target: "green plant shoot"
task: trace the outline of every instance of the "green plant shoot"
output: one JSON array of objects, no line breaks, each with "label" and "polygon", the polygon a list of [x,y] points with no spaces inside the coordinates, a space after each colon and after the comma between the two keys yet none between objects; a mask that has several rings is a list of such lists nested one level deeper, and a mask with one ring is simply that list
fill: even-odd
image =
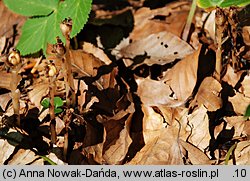
[{"label": "green plant shoot", "polygon": [[63,0],[65,1],[57,0],[15,0],[15,2],[12,0],[4,0],[5,5],[11,10],[18,14],[20,14],[29,17],[25,23],[22,28],[22,33],[19,41],[16,48],[21,52],[21,55],[26,55],[30,54],[35,53],[41,50],[45,53],[48,43],[54,44],[56,41],[56,37],[59,36],[65,43],[65,40],[62,34],[60,28],[60,24],[63,19],[71,17],[73,24],[72,31],[70,37],[76,36],[81,30],[84,26],[87,21],[91,8],[92,0]]},{"label": "green plant shoot", "polygon": [[[55,114],[61,113],[63,110],[61,107],[62,107],[64,103],[62,99],[59,97],[54,97],[54,103],[55,111],[54,109]],[[49,108],[50,103],[50,99],[48,98],[44,98],[41,102],[41,104],[45,110],[46,109]]]},{"label": "green plant shoot", "polygon": [[197,0],[197,5],[202,8],[207,9],[205,8],[210,8],[218,6],[219,7],[224,8],[232,6],[245,6],[249,4],[250,4],[250,0]]}]

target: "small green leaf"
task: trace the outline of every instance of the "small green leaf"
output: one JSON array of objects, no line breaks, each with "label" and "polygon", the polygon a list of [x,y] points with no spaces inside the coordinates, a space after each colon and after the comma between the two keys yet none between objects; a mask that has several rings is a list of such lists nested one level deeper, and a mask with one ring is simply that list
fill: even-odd
[{"label": "small green leaf", "polygon": [[45,98],[41,101],[41,105],[46,109],[49,108],[50,102],[49,98]]},{"label": "small green leaf", "polygon": [[[60,97],[54,97],[54,106],[55,106],[54,110],[55,114],[60,113],[64,110],[63,109],[59,107],[63,106],[64,102],[63,101]],[[49,98],[45,98],[41,101],[41,105],[46,109],[49,108],[50,103],[50,99]]]},{"label": "small green leaf", "polygon": [[61,5],[59,8],[59,12],[61,12],[61,19],[64,19],[69,17],[72,19],[73,23],[71,35],[71,38],[77,35],[81,30],[87,21],[91,8],[92,0],[65,0],[63,4],[62,2]]},{"label": "small green leaf", "polygon": [[250,117],[250,106],[249,104],[247,108],[244,116],[246,117]]},{"label": "small green leaf", "polygon": [[49,14],[57,8],[59,1],[60,0],[14,0],[16,1],[10,0],[4,0],[5,5],[10,9],[16,13],[26,16],[36,16],[47,15]]},{"label": "small green leaf", "polygon": [[59,113],[63,112],[63,109],[59,108],[55,108],[54,110],[55,114],[59,114]]},{"label": "small green leaf", "polygon": [[59,97],[54,97],[54,104],[56,108],[63,106],[63,104],[64,104],[62,99]]},{"label": "small green leaf", "polygon": [[210,8],[218,6],[219,7],[223,8],[233,6],[245,6],[249,4],[250,4],[250,0],[197,0],[197,5],[202,8]]}]

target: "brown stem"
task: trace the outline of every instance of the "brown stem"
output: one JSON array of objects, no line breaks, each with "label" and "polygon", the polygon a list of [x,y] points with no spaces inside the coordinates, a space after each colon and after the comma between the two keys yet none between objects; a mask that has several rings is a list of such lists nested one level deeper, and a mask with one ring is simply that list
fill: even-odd
[{"label": "brown stem", "polygon": [[64,140],[64,144],[63,153],[65,162],[67,159],[68,145],[69,139],[68,141],[69,135],[68,133],[69,129],[69,125],[71,121],[72,117],[72,114],[73,110],[71,109],[67,109],[66,111],[66,115],[64,117],[65,129]]},{"label": "brown stem", "polygon": [[223,39],[228,26],[227,25],[227,19],[224,13],[223,9],[222,9],[218,7],[216,9],[215,21],[216,27],[216,41],[217,45],[216,58],[216,62],[214,75],[217,80],[220,81],[221,79],[222,62],[222,49]]},{"label": "brown stem", "polygon": [[50,102],[49,106],[50,122],[51,140],[52,144],[55,144],[56,142],[57,137],[56,134],[56,129],[55,112],[54,101],[54,97],[56,86],[56,69],[53,63],[51,62],[48,66],[47,73],[48,78],[49,76],[49,94]]},{"label": "brown stem", "polygon": [[16,116],[17,122],[17,126],[20,127],[21,125],[19,109],[20,111],[20,105],[19,101],[20,97],[20,91],[21,90],[17,89],[20,79],[20,75],[18,74],[21,67],[21,59],[19,51],[13,49],[11,53],[10,53],[8,57],[8,62],[6,63],[10,66],[11,70],[12,77],[12,81],[10,84],[11,93],[12,99],[13,108],[14,112],[14,116]]}]

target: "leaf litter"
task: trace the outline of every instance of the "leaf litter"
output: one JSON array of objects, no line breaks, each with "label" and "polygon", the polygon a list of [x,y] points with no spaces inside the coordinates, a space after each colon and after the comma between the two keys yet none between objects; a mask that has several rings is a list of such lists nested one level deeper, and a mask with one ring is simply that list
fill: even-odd
[{"label": "leaf litter", "polygon": [[[20,34],[20,28],[24,22],[25,18],[12,13],[0,2],[2,22],[9,20],[0,31],[1,39],[3,43],[0,47],[1,52],[0,75],[5,78],[0,80],[0,147],[4,150],[0,155],[0,164],[48,164],[41,156],[45,156],[58,164],[99,164],[120,165],[151,164],[156,165],[225,164],[226,154],[232,145],[237,143],[234,153],[234,160],[230,158],[228,164],[249,164],[250,135],[249,124],[249,118],[244,116],[247,107],[250,103],[249,60],[247,47],[244,56],[245,66],[236,71],[230,63],[226,63],[224,75],[221,81],[216,80],[212,75],[215,67],[214,12],[210,13],[197,9],[187,43],[182,40],[182,33],[191,4],[187,1],[176,1],[155,7],[146,7],[144,1],[136,2],[130,1],[125,5],[120,3],[119,9],[110,6],[108,11],[106,4],[93,4],[93,13],[86,26],[71,43],[70,55],[77,99],[77,104],[73,113],[69,131],[69,146],[65,160],[63,153],[66,125],[64,117],[65,111],[56,115],[56,127],[57,141],[52,150],[50,146],[49,109],[45,110],[41,104],[41,100],[49,97],[49,82],[45,75],[48,59],[54,61],[59,72],[56,81],[55,95],[65,100],[65,90],[63,81],[62,62],[52,52],[52,45],[47,46],[47,59],[40,55],[23,57],[24,61],[20,74],[19,89],[21,93],[20,102],[21,126],[16,128],[10,92],[12,79],[5,62],[7,53],[16,45],[18,41],[12,31],[13,25],[17,25],[17,30]],[[249,25],[242,28],[244,46],[249,47]],[[51,38],[50,42],[56,41]],[[118,20],[122,17],[124,21]]]}]

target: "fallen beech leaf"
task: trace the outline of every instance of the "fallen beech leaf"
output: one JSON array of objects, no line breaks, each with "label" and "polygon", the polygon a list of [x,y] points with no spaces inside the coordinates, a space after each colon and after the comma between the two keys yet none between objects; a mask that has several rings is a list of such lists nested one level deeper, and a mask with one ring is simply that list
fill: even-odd
[{"label": "fallen beech leaf", "polygon": [[207,114],[207,110],[203,105],[201,106],[191,114],[186,116],[184,119],[187,119],[186,131],[189,133],[188,140],[190,143],[202,150],[205,150],[209,145],[210,138],[209,127],[209,119]]},{"label": "fallen beech leaf", "polygon": [[167,72],[163,79],[171,88],[176,96],[176,99],[180,101],[185,101],[192,93],[195,86],[197,80],[197,76],[198,62],[201,46],[200,45],[199,49],[192,53],[193,54],[188,55],[179,62],[171,69]]},{"label": "fallen beech leaf", "polygon": [[219,94],[222,89],[221,85],[220,84],[217,80],[212,77],[206,77],[202,82],[196,95],[194,100],[197,102],[198,106],[202,105],[202,104],[206,107],[208,111],[215,111],[222,107],[222,100],[219,96]]},{"label": "fallen beech leaf", "polygon": [[172,93],[172,91],[170,87],[163,82],[161,81],[157,81],[149,79],[137,79],[138,86],[137,93],[139,96],[143,104],[147,105],[148,106],[167,105],[173,107],[179,106],[183,104],[185,102],[178,101],[171,97]]},{"label": "fallen beech leaf", "polygon": [[0,146],[1,150],[0,155],[0,164],[3,165],[4,163],[9,157],[13,152],[15,148],[14,146],[9,144],[7,140],[1,139],[0,140]]},{"label": "fallen beech leaf", "polygon": [[[2,37],[4,35],[8,38],[13,36],[14,32],[14,31],[18,31],[17,35],[21,34],[20,33],[20,28],[23,24],[25,21],[26,17],[16,14],[11,11],[4,5],[3,1],[0,1],[0,14],[1,18],[0,27],[1,25],[0,33],[0,37]],[[14,28],[12,27],[16,25],[18,25]],[[15,42],[17,42],[16,40]]]},{"label": "fallen beech leaf", "polygon": [[[168,4],[164,7],[155,9],[151,9],[146,7],[143,7],[137,10],[134,15],[134,28],[130,35],[131,40],[136,40],[141,39],[151,34],[157,33],[163,31],[171,32],[179,37],[180,37],[186,22],[186,19],[190,8],[189,3],[185,2],[177,1],[178,2],[173,2]],[[159,18],[157,17],[161,17],[161,19]],[[164,20],[162,19],[165,18]]]},{"label": "fallen beech leaf", "polygon": [[235,149],[235,155],[236,161],[236,165],[249,165],[250,163],[250,141],[248,140],[246,141],[242,141],[238,143],[236,148]]},{"label": "fallen beech leaf", "polygon": [[180,149],[177,140],[178,138],[177,129],[173,127],[167,127],[169,128],[164,128],[155,132],[156,136],[143,147],[128,164],[129,165],[179,165],[183,164],[183,162],[182,157],[180,153]]},{"label": "fallen beech leaf", "polygon": [[40,103],[43,97],[48,94],[49,88],[49,83],[39,83],[41,84],[37,84],[33,86],[32,85],[33,89],[32,90],[28,92],[28,95],[30,100],[36,107],[40,108],[41,106],[41,104]]},{"label": "fallen beech leaf", "polygon": [[250,75],[246,75],[244,78],[244,79],[241,83],[242,87],[241,85],[242,92],[246,97],[250,98]]},{"label": "fallen beech leaf", "polygon": [[153,108],[148,106],[142,105],[142,110],[144,114],[143,121],[143,136],[145,144],[147,144],[152,138],[157,136],[155,133],[154,135],[155,131],[156,131],[166,127],[168,125],[165,123],[163,123],[164,121],[163,117],[159,114],[154,111]]},{"label": "fallen beech leaf", "polygon": [[4,93],[6,94],[1,94],[0,105],[1,108],[5,111],[9,102],[9,100],[10,102],[12,98],[11,97],[11,93]]},{"label": "fallen beech leaf", "polygon": [[[121,164],[127,153],[129,147],[132,142],[132,140],[129,133],[130,133],[130,129],[131,119],[133,115],[134,114],[130,114],[125,123],[124,128],[120,131],[118,139],[111,141],[113,142],[108,143],[109,145],[112,144],[111,146],[108,146],[106,142],[105,143],[103,158],[108,164]],[[106,150],[105,150],[107,146],[110,147]],[[108,137],[106,141],[110,141]],[[116,120],[119,121],[120,123],[120,120]],[[106,135],[109,136],[109,134]],[[112,131],[113,133],[113,128]]]},{"label": "fallen beech leaf", "polygon": [[[122,40],[125,42],[121,42],[112,52],[112,54],[119,58],[128,58],[132,59],[136,56],[141,55],[145,55],[149,57],[145,59],[143,63],[144,63],[148,65],[159,64],[161,65],[172,62],[176,59],[180,59],[193,52],[193,48],[187,43],[171,33],[167,32],[161,32],[156,34],[152,34],[147,37],[143,39],[137,40],[131,43],[132,44],[127,44],[129,43],[128,39]],[[130,63],[126,63],[127,65]]]},{"label": "fallen beech leaf", "polygon": [[188,156],[193,166],[194,165],[210,165],[216,161],[214,161],[210,160],[204,152],[203,152],[199,149],[193,145],[184,141],[181,139],[180,138],[180,143],[184,148],[187,152],[188,150]]},{"label": "fallen beech leaf", "polygon": [[32,162],[35,162],[37,158],[38,160],[39,158],[39,156],[38,156],[32,151],[31,150],[19,149],[13,156],[11,160],[8,163],[8,165],[19,165],[22,164],[20,165],[31,164],[29,163],[37,164]]},{"label": "fallen beech leaf", "polygon": [[227,70],[225,74],[222,79],[222,80],[226,82],[233,87],[235,87],[235,86],[240,79],[241,75],[242,75],[243,71],[235,72],[235,71],[229,63],[227,66]]},{"label": "fallen beech leaf", "polygon": [[232,97],[229,97],[229,102],[231,102],[235,112],[239,115],[244,115],[247,107],[248,106],[250,102],[250,98],[249,97],[245,97],[243,94],[236,92],[236,95]]},{"label": "fallen beech leaf", "polygon": [[111,63],[112,63],[112,62],[104,52],[102,49],[98,48],[92,44],[87,42],[84,42],[82,46],[83,46],[83,50],[88,53],[92,54],[99,59],[104,63],[107,65]]},{"label": "fallen beech leaf", "polygon": [[226,117],[224,118],[229,125],[235,128],[234,137],[238,137],[242,136],[242,131],[243,133],[244,127],[246,122],[243,116],[233,116],[231,117]]}]

